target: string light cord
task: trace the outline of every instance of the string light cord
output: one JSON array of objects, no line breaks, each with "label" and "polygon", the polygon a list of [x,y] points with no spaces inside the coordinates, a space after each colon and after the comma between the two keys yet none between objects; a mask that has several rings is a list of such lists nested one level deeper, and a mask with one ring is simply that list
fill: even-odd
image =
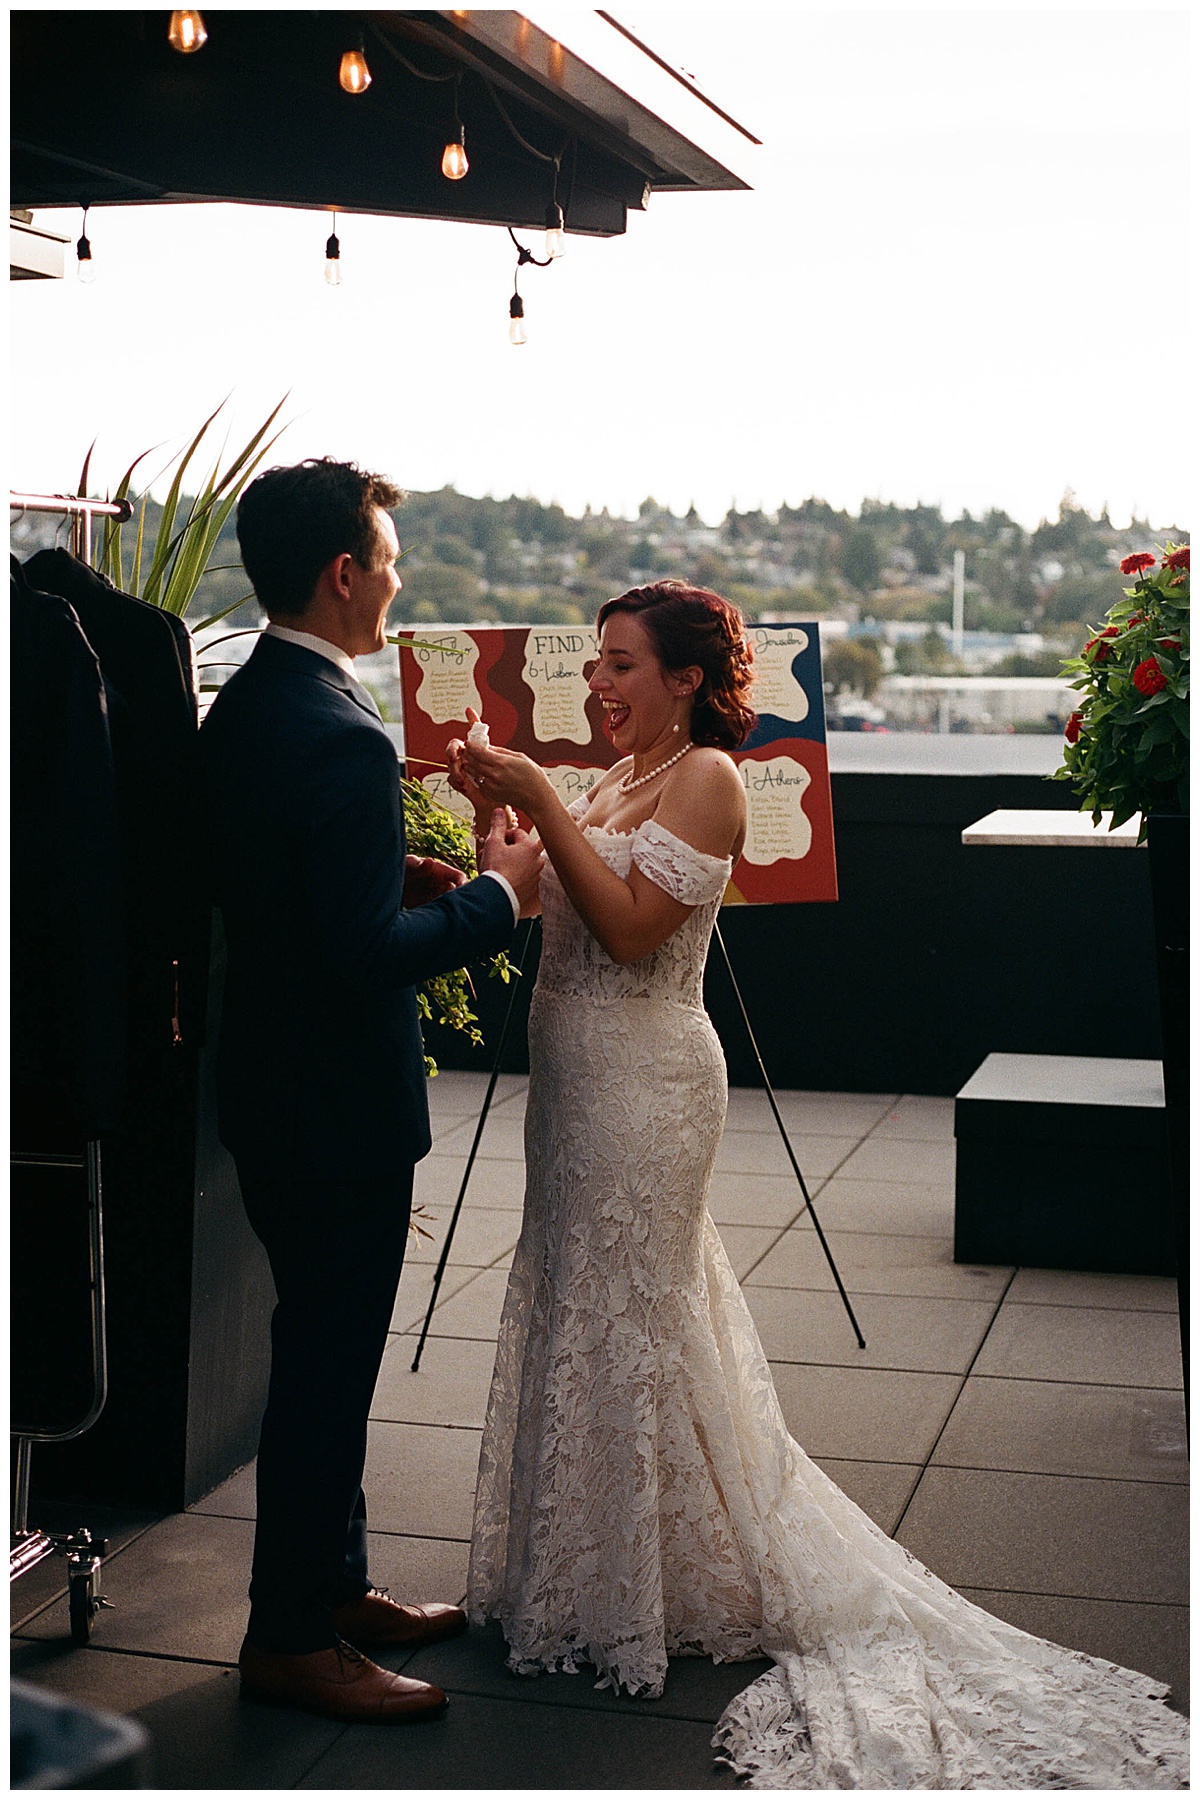
[{"label": "string light cord", "polygon": [[572,141],[570,137],[566,138],[557,153],[547,153],[539,149],[523,136],[513,122],[492,83],[485,77],[481,77],[481,82],[510,133],[519,145],[530,154],[539,160],[555,166],[556,180],[561,161]]},{"label": "string light cord", "polygon": [[[508,130],[520,146],[537,159],[555,165],[556,171],[572,140],[567,138],[558,153],[548,153],[539,149],[523,136],[513,122],[491,81],[481,75],[480,79]],[[393,58],[415,77],[428,82],[438,83],[461,79],[463,71],[460,67],[438,75],[415,66],[373,22],[370,27],[371,34]]]},{"label": "string light cord", "polygon": [[506,228],[518,254],[516,269],[519,274],[520,268],[528,264],[539,267],[547,267],[555,259],[551,258],[539,259],[534,256],[531,250],[519,243],[511,226]]},{"label": "string light cord", "polygon": [[441,83],[453,80],[461,80],[462,69],[453,69],[443,74],[434,74],[416,67],[398,49],[395,45],[373,22],[370,27],[371,34],[393,58],[415,77],[428,82]]},{"label": "string light cord", "polygon": [[[558,192],[563,160],[569,149],[572,153],[572,167],[570,192],[573,197],[577,164],[578,141],[569,135],[556,153],[546,153],[526,139],[513,122],[494,87],[486,77],[481,77],[482,85],[488,93],[502,121],[520,147],[528,153],[554,169],[550,200],[546,214],[546,228],[548,233],[555,233],[552,240],[548,235],[548,246],[554,245],[546,262],[556,260],[563,250],[562,234],[565,222],[564,211],[560,204]],[[526,252],[522,260],[536,262],[538,266],[546,266]]]},{"label": "string light cord", "polygon": [[[571,136],[566,137],[557,152],[544,152],[524,136],[515,124],[494,85],[487,77],[481,75],[479,79],[507,130],[520,147],[536,159],[554,167],[554,177],[551,198],[551,208],[559,206],[558,188],[562,163],[569,149],[572,153],[570,193],[574,190],[578,149],[577,140]],[[440,74],[417,68],[377,26],[371,23],[369,28],[371,35],[393,59],[416,78],[433,83],[456,82],[460,88],[463,71],[460,67]],[[455,118],[456,126],[460,124],[457,93],[456,89]]]}]

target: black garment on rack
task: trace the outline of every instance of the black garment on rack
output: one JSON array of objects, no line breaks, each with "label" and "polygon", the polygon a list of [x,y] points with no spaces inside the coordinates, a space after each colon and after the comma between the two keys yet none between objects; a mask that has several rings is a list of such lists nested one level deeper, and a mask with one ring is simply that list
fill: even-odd
[{"label": "black garment on rack", "polygon": [[80,1139],[96,1137],[116,1126],[125,1086],[125,929],[118,845],[117,801],[110,727],[115,701],[73,608],[61,597],[35,592],[14,560],[10,574],[11,692],[12,1150],[80,1150]]},{"label": "black garment on rack", "polygon": [[197,694],[191,634],[183,621],[122,591],[62,548],[37,552],[24,567],[33,585],[70,601],[110,687],[124,704],[114,712],[113,737],[129,947],[131,1040],[170,1045],[176,1020],[184,1043],[202,1042],[206,1001],[210,921],[198,801]]}]

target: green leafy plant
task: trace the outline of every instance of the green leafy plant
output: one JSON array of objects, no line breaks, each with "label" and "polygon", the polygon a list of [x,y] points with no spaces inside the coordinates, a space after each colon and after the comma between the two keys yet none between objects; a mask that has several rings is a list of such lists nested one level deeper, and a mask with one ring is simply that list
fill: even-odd
[{"label": "green leafy plant", "polygon": [[[194,498],[183,495],[183,481],[226,402],[217,407],[174,461],[172,476],[152,548],[145,541],[150,481],[135,503],[135,519],[107,521],[93,548],[93,565],[121,589],[182,618],[204,574],[209,570],[220,536],[242,492],[284,429],[268,437],[284,403],[282,399],[237,455],[222,470],[220,454]],[[127,469],[110,499],[129,500],[134,474],[153,452],[147,449]],[[196,626],[197,630],[216,624],[252,596],[249,592]],[[94,443],[86,455],[77,492],[86,494]],[[132,530],[131,556],[126,563],[126,532]],[[169,462],[152,480],[159,480],[173,465]]]},{"label": "green leafy plant", "polygon": [[1113,829],[1140,812],[1143,816],[1139,838],[1144,836],[1148,813],[1188,811],[1190,647],[1190,546],[1167,545],[1159,558],[1146,551],[1123,559],[1120,572],[1137,577],[1078,655],[1062,664],[1083,699],[1066,726],[1063,764],[1051,778],[1071,782],[1096,825],[1111,808]]},{"label": "green leafy plant", "polygon": [[[473,877],[477,872],[474,837],[469,823],[438,804],[422,784],[405,778],[402,783],[408,844],[411,854],[439,858]],[[480,1044],[483,1040],[472,1004],[477,997],[468,971],[460,969],[428,979],[418,991],[418,1008],[422,1018],[464,1033],[472,1044]],[[491,958],[491,974],[507,984],[521,972],[502,951]],[[435,1060],[426,1053],[427,1074],[437,1076]]]}]

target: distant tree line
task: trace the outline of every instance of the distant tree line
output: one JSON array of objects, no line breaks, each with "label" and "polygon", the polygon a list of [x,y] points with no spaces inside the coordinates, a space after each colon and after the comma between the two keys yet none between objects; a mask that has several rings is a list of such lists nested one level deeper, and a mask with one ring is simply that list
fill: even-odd
[{"label": "distant tree line", "polygon": [[[392,624],[495,622],[580,622],[591,619],[605,597],[660,576],[676,575],[729,596],[749,617],[813,616],[948,623],[951,617],[954,552],[964,552],[967,627],[1002,632],[1037,631],[1069,643],[1102,617],[1123,586],[1116,567],[1122,556],[1166,541],[1187,542],[1184,529],[1137,520],[1118,530],[1104,513],[1093,519],[1067,491],[1055,517],[1028,531],[1000,509],[946,519],[938,506],[864,499],[856,515],[816,497],[771,513],[730,509],[718,525],[707,526],[693,507],[678,516],[649,496],[632,520],[587,508],[580,519],[531,498],[474,498],[449,486],[434,492],[412,492],[398,514],[404,585],[391,613]],[[193,623],[243,601],[228,623],[253,625],[258,617],[229,522],[188,618]],[[942,654],[937,630],[897,649],[897,666],[929,670]],[[158,508],[149,503],[146,534],[153,540]]]}]

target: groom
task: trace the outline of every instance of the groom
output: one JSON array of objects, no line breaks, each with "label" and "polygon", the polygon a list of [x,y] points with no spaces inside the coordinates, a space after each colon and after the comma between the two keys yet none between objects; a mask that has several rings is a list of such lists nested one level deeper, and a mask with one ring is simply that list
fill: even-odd
[{"label": "groom", "polygon": [[407,856],[396,755],[371,698],[355,678],[353,658],[383,649],[386,613],[398,589],[398,538],[389,512],[404,496],[383,478],[328,459],[267,471],[244,491],[236,523],[244,566],[270,621],[247,663],[219,691],[200,734],[217,899],[229,949],[217,1072],[221,1138],[234,1155],[248,1218],[267,1251],[276,1290],[270,1384],[257,1465],[257,1516],[248,1631],[239,1659],[243,1694],[349,1721],[403,1722],[435,1717],[448,1703],[440,1689],[378,1667],[363,1650],[409,1650],[463,1630],[466,1618],[455,1605],[400,1605],[373,1589],[368,1572],[363,1473],[368,1413],[388,1332],[406,1243],[414,1165],[431,1147],[415,983],[503,948],[523,910],[533,908],[542,856],[524,832],[507,830],[500,811],[480,849],[481,877],[470,882],[443,862]]}]

